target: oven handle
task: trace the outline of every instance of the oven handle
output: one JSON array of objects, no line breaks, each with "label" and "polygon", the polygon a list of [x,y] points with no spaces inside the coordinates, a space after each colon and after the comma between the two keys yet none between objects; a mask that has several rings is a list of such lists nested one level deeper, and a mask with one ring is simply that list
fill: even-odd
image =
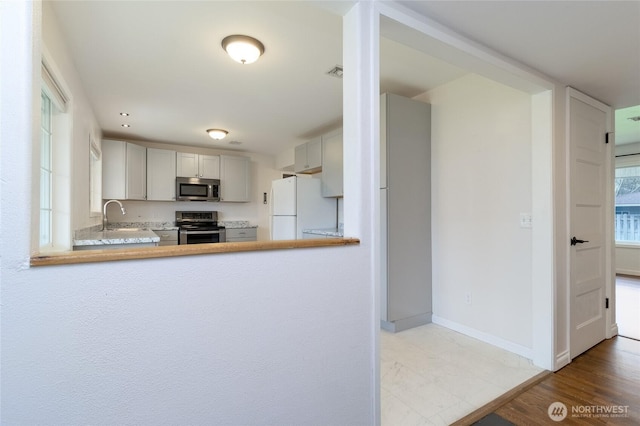
[{"label": "oven handle", "polygon": [[187,230],[181,230],[180,233],[181,234],[199,235],[212,234],[220,234],[226,231],[217,230],[213,231],[207,231]]}]

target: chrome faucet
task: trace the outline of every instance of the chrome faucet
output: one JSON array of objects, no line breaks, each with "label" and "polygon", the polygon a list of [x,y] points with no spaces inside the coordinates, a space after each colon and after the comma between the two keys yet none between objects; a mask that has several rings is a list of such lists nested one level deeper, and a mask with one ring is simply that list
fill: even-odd
[{"label": "chrome faucet", "polygon": [[110,200],[106,202],[105,203],[103,207],[103,226],[102,230],[104,231],[107,230],[108,221],[107,216],[107,206],[111,203],[116,203],[119,205],[123,215],[127,215],[125,209],[120,201],[116,200]]}]

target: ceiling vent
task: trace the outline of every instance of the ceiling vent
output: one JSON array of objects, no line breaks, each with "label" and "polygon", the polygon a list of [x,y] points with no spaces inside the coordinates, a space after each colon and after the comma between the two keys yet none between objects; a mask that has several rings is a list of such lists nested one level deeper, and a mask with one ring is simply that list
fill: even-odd
[{"label": "ceiling vent", "polygon": [[327,72],[326,74],[341,79],[343,76],[343,67],[339,65],[336,65],[336,66]]}]

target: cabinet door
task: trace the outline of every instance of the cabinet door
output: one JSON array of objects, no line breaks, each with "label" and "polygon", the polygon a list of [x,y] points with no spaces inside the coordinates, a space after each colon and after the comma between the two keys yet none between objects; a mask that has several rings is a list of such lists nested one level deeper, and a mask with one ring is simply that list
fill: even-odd
[{"label": "cabinet door", "polygon": [[317,137],[317,138],[295,147],[295,158],[294,171],[297,173],[314,173],[322,171],[322,137]]},{"label": "cabinet door", "polygon": [[307,142],[307,169],[322,169],[322,139],[323,138],[319,137]]},{"label": "cabinet door", "polygon": [[171,150],[147,148],[147,200],[166,201],[171,201],[175,200],[176,179],[176,152]]},{"label": "cabinet door", "polygon": [[322,197],[339,197],[343,196],[343,140],[342,131],[329,137],[323,137],[322,144]]},{"label": "cabinet door", "polygon": [[102,186],[102,199],[126,199],[125,189],[126,185],[126,142],[111,140],[103,140],[102,143]]},{"label": "cabinet door", "polygon": [[220,156],[199,155],[198,164],[199,173],[199,177],[203,178],[214,179],[220,179]]},{"label": "cabinet door", "polygon": [[129,143],[127,143],[126,152],[127,150],[126,194],[126,199],[139,200],[146,200],[146,147],[141,146]]},{"label": "cabinet door", "polygon": [[294,172],[299,173],[304,171],[308,168],[307,157],[307,143],[295,147],[295,154]]},{"label": "cabinet door", "polygon": [[185,153],[177,152],[176,169],[176,175],[180,177],[198,177],[199,173],[198,168],[198,162],[199,158],[198,154],[189,153]]},{"label": "cabinet door", "polygon": [[221,155],[220,158],[220,201],[227,202],[246,202],[250,201],[249,189],[250,177],[250,158],[246,157]]},{"label": "cabinet door", "polygon": [[227,228],[226,233],[226,241],[229,242],[255,241],[257,240],[257,235],[256,228],[243,228],[239,229]]}]

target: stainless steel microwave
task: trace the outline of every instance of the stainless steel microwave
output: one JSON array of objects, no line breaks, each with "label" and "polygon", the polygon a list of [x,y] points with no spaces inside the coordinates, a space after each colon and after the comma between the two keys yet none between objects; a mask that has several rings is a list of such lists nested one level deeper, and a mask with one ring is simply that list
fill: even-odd
[{"label": "stainless steel microwave", "polygon": [[179,201],[219,201],[220,180],[216,179],[211,179],[183,177],[176,177],[176,199]]}]

